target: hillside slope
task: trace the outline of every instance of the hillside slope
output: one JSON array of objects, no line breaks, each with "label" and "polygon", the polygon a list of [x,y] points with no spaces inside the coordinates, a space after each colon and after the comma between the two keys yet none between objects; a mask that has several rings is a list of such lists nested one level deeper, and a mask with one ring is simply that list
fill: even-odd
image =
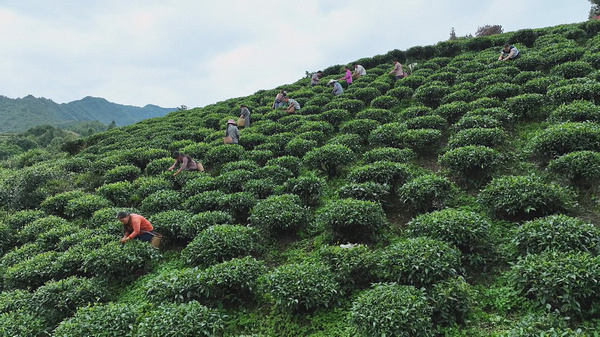
[{"label": "hillside slope", "polygon": [[[600,300],[600,106],[600,21],[521,31],[415,47],[359,60],[368,72],[337,97],[327,85],[310,87],[308,79],[187,111],[179,111],[66,143],[58,153],[33,149],[4,162],[0,172],[0,287],[0,330],[8,335],[65,336],[149,336],[171,334],[187,336],[593,336],[600,328],[598,304]],[[123,209],[145,215],[164,237],[159,250],[136,240],[120,244],[122,226],[114,215]],[[238,117],[241,103],[251,108],[252,126],[240,130],[239,145],[222,144],[227,120]],[[207,172],[171,173],[171,151],[180,151],[202,162]],[[270,108],[275,95],[283,89],[302,106],[298,114]],[[392,58],[416,64],[410,76],[397,81],[389,73]],[[507,41],[521,49],[522,57],[512,62],[497,62],[500,47]],[[342,68],[333,66],[324,70],[323,84],[341,75]]]},{"label": "hillside slope", "polygon": [[118,126],[128,125],[144,119],[163,116],[177,109],[171,108],[163,108],[149,104],[144,107],[136,107],[112,103],[102,98],[88,97],[73,102],[58,104],[49,99],[43,98],[37,98],[29,95],[22,98],[12,99],[0,95],[0,118],[3,122],[0,126],[0,133],[7,132],[17,132],[24,131],[34,126],[46,124],[57,126],[64,126],[70,122],[83,121],[98,121],[107,125],[114,120]]}]

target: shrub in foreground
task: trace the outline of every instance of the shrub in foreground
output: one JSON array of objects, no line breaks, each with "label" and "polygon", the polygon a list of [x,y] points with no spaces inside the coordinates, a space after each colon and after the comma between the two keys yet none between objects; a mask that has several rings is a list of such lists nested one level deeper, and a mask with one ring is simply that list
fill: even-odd
[{"label": "shrub in foreground", "polygon": [[223,313],[217,310],[208,308],[195,301],[187,303],[181,304],[163,304],[153,309],[140,321],[136,335],[141,336],[204,336],[208,337],[215,336],[222,336],[227,316]]},{"label": "shrub in foreground", "polygon": [[264,200],[259,201],[254,208],[250,220],[253,226],[264,232],[272,235],[291,234],[295,234],[300,228],[306,224],[307,220],[306,210],[301,205],[301,199],[296,195],[285,194],[277,196],[271,196]]},{"label": "shrub in foreground", "polygon": [[387,220],[380,204],[370,201],[365,201],[353,199],[342,199],[331,202],[321,210],[317,216],[317,221],[321,223],[327,230],[331,232],[334,241],[345,242],[368,242],[375,239],[387,226]]},{"label": "shrub in foreground", "polygon": [[130,337],[135,336],[133,332],[140,314],[139,309],[129,304],[119,303],[109,303],[105,304],[96,304],[92,306],[80,308],[74,316],[60,323],[54,332],[54,336],[59,337],[86,336],[125,336]]}]

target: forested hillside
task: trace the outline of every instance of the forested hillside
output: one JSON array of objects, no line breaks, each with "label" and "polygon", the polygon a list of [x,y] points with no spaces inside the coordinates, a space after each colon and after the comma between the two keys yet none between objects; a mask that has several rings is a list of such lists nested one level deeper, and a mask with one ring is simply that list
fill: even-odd
[{"label": "forested hillside", "polygon": [[[181,111],[65,142],[57,149],[32,149],[4,161],[0,173],[0,313],[0,331],[7,336],[595,336],[600,332],[600,184],[600,20],[575,24],[519,31],[415,47],[357,60],[368,71],[340,95],[332,96],[328,80],[340,78],[344,70],[338,65],[324,69],[320,85],[311,87],[307,78],[269,90],[191,110]],[[135,239],[120,245],[122,226],[114,215],[123,210],[143,214],[164,237],[159,250]],[[251,126],[240,130],[239,144],[223,144],[226,122],[239,116],[242,103],[251,110]],[[173,177],[171,152],[180,151],[202,162],[207,172],[183,172]],[[302,106],[295,115],[270,108],[274,98],[282,89]],[[397,81],[390,73],[393,57],[413,66],[410,75]],[[498,62],[499,51],[506,41],[520,49],[522,57],[512,61]]]},{"label": "forested hillside", "polygon": [[0,133],[11,132],[21,132],[39,125],[48,125],[65,127],[80,121],[98,121],[106,125],[114,121],[117,126],[128,125],[149,118],[160,117],[177,109],[174,108],[163,108],[152,105],[147,105],[143,108],[112,103],[102,98],[88,97],[68,103],[58,104],[49,99],[43,98],[37,98],[30,95],[23,98],[15,99],[0,96],[0,129]]}]

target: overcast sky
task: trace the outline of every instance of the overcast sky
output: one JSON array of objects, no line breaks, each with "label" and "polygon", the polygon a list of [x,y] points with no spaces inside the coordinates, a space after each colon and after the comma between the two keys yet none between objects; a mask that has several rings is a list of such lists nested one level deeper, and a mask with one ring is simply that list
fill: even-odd
[{"label": "overcast sky", "polygon": [[109,0],[105,1],[85,0],[0,0],[0,95],[18,99],[28,95],[47,98],[59,103],[67,103],[88,96],[101,97],[115,103],[138,106],[153,104],[165,107],[200,107],[230,98],[250,95],[257,91],[295,82],[309,72],[398,49],[405,50],[416,45],[429,45],[448,39],[452,26],[458,36],[474,34],[479,26],[500,24],[506,32],[527,28],[537,28],[586,21],[591,4],[588,0],[338,0],[300,0],[294,1],[244,0],[175,0],[165,1]]}]

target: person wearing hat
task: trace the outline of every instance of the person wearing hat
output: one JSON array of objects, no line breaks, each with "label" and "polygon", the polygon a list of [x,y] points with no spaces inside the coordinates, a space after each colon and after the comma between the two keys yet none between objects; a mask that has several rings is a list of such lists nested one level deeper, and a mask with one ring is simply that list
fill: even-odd
[{"label": "person wearing hat", "polygon": [[233,119],[229,119],[227,123],[226,129],[225,132],[225,137],[231,137],[233,141],[231,142],[234,144],[238,144],[238,141],[240,136],[239,131],[236,125],[236,123]]},{"label": "person wearing hat", "polygon": [[123,225],[124,235],[119,242],[124,243],[132,239],[138,239],[144,242],[150,242],[154,236],[153,227],[149,221],[141,215],[123,211],[119,211],[116,216]]},{"label": "person wearing hat", "polygon": [[248,108],[244,105],[241,105],[240,108],[241,109],[240,118],[244,118],[244,127],[246,128],[250,126],[250,112]]},{"label": "person wearing hat", "polygon": [[333,79],[328,82],[328,85],[332,85],[333,87],[332,94],[334,95],[338,95],[343,93],[343,89],[340,83],[338,83],[335,79],[334,81]]},{"label": "person wearing hat", "polygon": [[180,165],[179,169],[172,175],[175,176],[183,170],[190,171],[197,171],[204,172],[204,168],[203,168],[202,164],[196,162],[189,156],[176,151],[172,153],[172,158],[176,160],[173,165],[167,169],[171,171],[178,165]]}]

